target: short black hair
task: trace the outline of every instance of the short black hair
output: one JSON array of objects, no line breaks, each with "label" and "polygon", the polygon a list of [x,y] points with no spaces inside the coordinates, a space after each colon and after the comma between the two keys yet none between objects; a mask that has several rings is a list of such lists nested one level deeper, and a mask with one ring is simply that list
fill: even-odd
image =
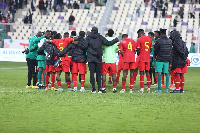
[{"label": "short black hair", "polygon": [[85,32],[84,31],[80,31],[79,34],[79,36],[85,37]]},{"label": "short black hair", "polygon": [[160,32],[160,33],[166,35],[166,30],[168,29],[162,29],[161,27]]},{"label": "short black hair", "polygon": [[65,32],[64,35],[69,35],[69,33],[67,32]]},{"label": "short black hair", "polygon": [[71,34],[71,36],[76,36],[76,31],[72,31]]},{"label": "short black hair", "polygon": [[124,34],[123,33],[122,38],[127,38],[128,36],[128,34]]},{"label": "short black hair", "polygon": [[113,29],[109,29],[108,32],[108,36],[111,37],[112,37],[114,33]]},{"label": "short black hair", "polygon": [[142,34],[144,33],[144,30],[143,29],[139,29],[137,32],[139,35],[139,33]]},{"label": "short black hair", "polygon": [[61,35],[62,34],[59,33],[55,34],[54,39],[61,39]]},{"label": "short black hair", "polygon": [[152,32],[147,33],[150,34],[152,36],[154,36],[154,33]]}]

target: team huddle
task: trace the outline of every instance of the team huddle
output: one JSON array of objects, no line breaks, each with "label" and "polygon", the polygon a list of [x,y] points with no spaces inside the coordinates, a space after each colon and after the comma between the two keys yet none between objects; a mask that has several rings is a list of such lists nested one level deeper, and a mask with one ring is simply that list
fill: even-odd
[{"label": "team huddle", "polygon": [[[105,37],[99,34],[97,27],[93,27],[90,33],[87,33],[85,38],[85,31],[80,31],[78,37],[76,36],[76,32],[72,31],[69,37],[69,33],[65,33],[63,37],[58,33],[49,31],[45,31],[44,35],[39,31],[36,36],[29,39],[30,45],[26,57],[28,68],[28,82],[26,88],[38,88],[48,90],[63,91],[61,84],[61,73],[65,72],[65,81],[68,86],[68,91],[72,91],[77,92],[77,80],[78,74],[81,85],[80,92],[85,92],[84,83],[85,85],[85,75],[87,72],[87,62],[88,64],[90,75],[90,82],[92,86],[92,93],[96,93],[94,72],[96,75],[96,80],[98,87],[98,93],[106,93],[106,74],[113,78],[111,83],[110,78],[108,82],[113,84],[113,93],[117,93],[116,87],[119,81],[121,71],[123,71],[122,82],[122,89],[119,93],[125,93],[126,81],[129,69],[130,71],[130,88],[129,92],[133,94],[133,88],[139,69],[140,79],[140,90],[136,93],[144,93],[144,76],[146,73],[147,89],[147,93],[151,93],[150,89],[151,85],[158,86],[158,90],[152,93],[162,93],[161,88],[161,83],[162,75],[166,77],[166,86],[165,93],[169,93],[168,89],[173,86],[173,81],[175,84],[175,89],[170,93],[183,93],[184,85],[184,73],[187,73],[187,66],[189,62],[187,58],[188,52],[185,42],[181,38],[179,31],[171,31],[169,39],[166,35],[166,29],[159,29],[161,31],[149,32],[147,37],[143,29],[137,30],[138,38],[136,42],[133,39],[129,38],[127,34],[123,34],[120,43],[118,38],[113,37],[114,33],[113,29],[109,29]],[[119,53],[118,71],[116,64],[116,53]],[[75,88],[71,87],[71,78]],[[57,80],[58,90],[54,86]],[[171,75],[171,85],[168,83]],[[31,81],[33,77],[33,86],[31,86]],[[39,86],[36,85],[37,79],[38,78]],[[154,83],[151,81],[154,77]],[[52,82],[48,82],[50,78]],[[51,87],[49,87],[49,83],[51,83]]]}]

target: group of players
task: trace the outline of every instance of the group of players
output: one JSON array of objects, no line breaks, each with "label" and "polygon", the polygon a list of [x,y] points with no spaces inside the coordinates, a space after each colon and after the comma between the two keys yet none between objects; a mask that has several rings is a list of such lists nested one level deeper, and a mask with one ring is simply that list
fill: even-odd
[{"label": "group of players", "polygon": [[[158,90],[153,93],[162,93],[161,88],[161,78],[164,74],[166,78],[166,88],[165,93],[168,93],[169,83],[169,70],[171,70],[170,72],[172,84],[170,85],[172,88],[174,80],[176,89],[171,92],[174,93],[183,93],[184,83],[184,75],[187,71],[187,61],[186,61],[188,52],[184,42],[182,41],[178,31],[172,31],[171,33],[170,40],[166,35],[166,30],[162,29],[159,31],[149,32],[147,37],[142,29],[138,29],[138,38],[136,42],[125,34],[122,35],[122,40],[118,42],[119,40],[113,37],[114,33],[113,29],[109,29],[105,38],[98,33],[96,27],[93,27],[91,32],[85,36],[85,31],[80,31],[78,38],[75,31],[71,31],[71,36],[66,32],[62,38],[60,34],[55,32],[46,31],[44,36],[40,31],[36,36],[29,39],[30,44],[29,49],[29,53],[26,55],[28,68],[28,81],[27,88],[44,88],[47,90],[63,91],[61,84],[61,77],[60,79],[61,72],[65,72],[65,80],[68,86],[68,91],[72,91],[77,92],[77,76],[79,75],[81,86],[80,92],[85,92],[84,84],[85,82],[85,75],[87,72],[86,62],[88,62],[90,73],[90,82],[92,85],[92,93],[96,93],[94,77],[94,73],[95,71],[97,76],[96,80],[98,85],[98,93],[106,93],[106,74],[109,74],[113,81],[113,93],[117,92],[116,86],[118,84],[121,71],[123,70],[122,85],[122,89],[119,93],[125,93],[125,89],[128,70],[130,70],[130,93],[132,93],[133,85],[135,81],[139,70],[140,74],[140,90],[136,93],[144,93],[144,76],[146,72],[147,84],[147,93],[150,93],[150,86],[153,85],[158,85]],[[116,69],[116,53],[119,53],[118,72]],[[71,84],[70,72],[71,72],[74,85],[74,89],[72,89]],[[59,89],[54,88],[56,78]],[[58,58],[60,62],[58,66],[54,66],[55,62],[58,63]],[[39,86],[36,85],[36,79],[38,76]],[[49,87],[49,79],[51,76],[51,87]],[[154,77],[154,84],[152,82],[152,72]],[[33,86],[31,86],[31,79],[33,76]],[[99,81],[98,73],[102,74]],[[102,39],[104,43],[96,42]],[[101,50],[95,45],[100,45]],[[38,66],[38,74],[36,74],[37,70],[37,64]],[[179,56],[180,58],[175,57],[173,56]],[[42,81],[42,75],[43,77],[43,84]],[[100,60],[100,65],[98,64]],[[57,75],[55,79],[55,74]]]}]

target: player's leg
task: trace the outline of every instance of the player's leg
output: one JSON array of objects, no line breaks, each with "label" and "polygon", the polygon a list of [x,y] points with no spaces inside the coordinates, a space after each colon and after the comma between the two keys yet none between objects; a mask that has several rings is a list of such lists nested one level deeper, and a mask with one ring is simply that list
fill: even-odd
[{"label": "player's leg", "polygon": [[78,62],[79,74],[81,78],[80,79],[81,83],[81,87],[80,92],[86,92],[85,88],[84,90],[85,78],[85,74],[87,73],[87,69],[86,62],[80,62],[79,64]]},{"label": "player's leg", "polygon": [[55,87],[55,73],[56,75],[55,71],[51,71],[51,90],[57,90]]},{"label": "player's leg", "polygon": [[157,80],[155,72],[155,67],[153,67],[152,71],[154,79],[154,81],[153,85],[156,84],[157,84]]},{"label": "player's leg", "polygon": [[26,58],[28,69],[28,82],[26,88],[32,88],[31,84],[32,76],[31,62],[29,58]]},{"label": "player's leg", "polygon": [[[175,90],[174,90],[169,93],[180,93],[180,87],[179,89],[180,85],[180,79],[181,81],[180,77],[181,73],[175,73]],[[177,69],[177,68],[176,67],[176,69]],[[179,69],[179,68],[178,67],[178,69]],[[178,71],[177,70],[177,72],[178,72]]]},{"label": "player's leg", "polygon": [[182,69],[180,76],[180,93],[184,93],[184,81],[185,83],[184,73],[187,73],[187,63]]},{"label": "player's leg", "polygon": [[164,62],[163,73],[165,74],[166,80],[166,88],[165,93],[168,93],[169,81],[169,62]]},{"label": "player's leg", "polygon": [[98,93],[102,93],[101,88],[101,67],[102,67],[101,63],[95,63],[96,73],[96,80],[98,87]]},{"label": "player's leg", "polygon": [[184,93],[184,81],[185,83],[184,73],[181,73],[180,76],[180,93]]},{"label": "player's leg", "polygon": [[77,78],[78,74],[77,73],[73,73],[74,88],[73,91],[76,92],[77,92]]},{"label": "player's leg", "polygon": [[121,89],[120,93],[125,93],[126,80],[127,74],[128,69],[127,69],[123,70],[122,84],[122,91]]},{"label": "player's leg", "polygon": [[110,67],[110,72],[112,76],[113,84],[113,93],[117,93],[117,88],[116,90],[117,82],[116,74],[117,72],[116,67],[116,63],[109,63]]},{"label": "player's leg", "polygon": [[144,77],[145,63],[143,62],[139,62],[139,66],[140,76],[140,90],[136,93],[144,93]]},{"label": "player's leg", "polygon": [[127,63],[123,63],[123,71],[122,84],[122,91],[121,89],[120,93],[125,93],[126,79],[129,68],[129,63],[125,62]]},{"label": "player's leg", "polygon": [[122,69],[123,71],[122,66],[122,62],[119,62],[118,65],[117,78],[118,79],[116,79],[119,84],[119,79],[121,71]]},{"label": "player's leg", "polygon": [[58,91],[63,91],[61,84],[61,78],[60,78],[62,71],[57,71],[57,75],[56,78],[58,87]]},{"label": "player's leg", "polygon": [[72,91],[71,84],[70,76],[70,72],[65,72],[66,76],[66,80],[68,87],[68,91]]},{"label": "player's leg", "polygon": [[108,84],[112,84],[111,77],[112,77],[112,73],[110,69],[108,73],[109,75],[109,79]]},{"label": "player's leg", "polygon": [[37,59],[36,61],[34,58],[32,67],[33,71],[32,69],[33,74],[32,72],[33,76],[33,87],[31,87],[36,89],[40,88],[36,85],[37,81]]},{"label": "player's leg", "polygon": [[76,92],[77,92],[77,83],[78,69],[78,62],[72,62],[72,72],[71,70],[72,74],[73,79],[72,79],[74,82],[74,87],[73,91]]},{"label": "player's leg", "polygon": [[136,83],[136,79],[138,74],[138,68],[135,68],[134,71],[134,83]]},{"label": "player's leg", "polygon": [[158,88],[159,89],[154,92],[155,93],[162,93],[161,89],[161,85],[162,73],[163,66],[163,62],[159,62],[157,61],[155,65],[155,71],[157,75]]},{"label": "player's leg", "polygon": [[[108,72],[110,76],[110,71],[108,71],[109,67],[108,68],[108,63],[102,62],[102,72],[101,70],[102,74],[102,92],[105,93],[106,93],[106,75]],[[109,82],[109,81],[108,80],[108,82]]]},{"label": "player's leg", "polygon": [[45,88],[46,86],[45,90],[49,90],[51,88],[48,87],[49,81],[50,72],[49,71],[49,65],[46,65],[46,69],[45,82]]},{"label": "player's leg", "polygon": [[133,86],[134,82],[134,69],[130,69],[130,93],[132,93]]},{"label": "player's leg", "polygon": [[92,85],[92,91],[90,92],[95,93],[96,93],[95,84],[95,80],[94,76],[95,70],[95,63],[93,62],[88,62],[89,69],[90,73],[90,82]]},{"label": "player's leg", "polygon": [[[39,67],[38,75],[39,87],[41,90],[42,88],[42,78],[43,68],[41,67]],[[38,61],[38,67],[40,63],[39,62],[41,61]]]},{"label": "player's leg", "polygon": [[161,79],[162,86],[160,87],[166,87],[166,85],[164,81],[165,74],[163,72],[162,74],[162,81]]},{"label": "player's leg", "polygon": [[151,79],[149,71],[151,69],[150,62],[145,62],[145,69],[147,82],[147,88],[148,86],[147,91],[147,93],[150,93],[150,91]]}]

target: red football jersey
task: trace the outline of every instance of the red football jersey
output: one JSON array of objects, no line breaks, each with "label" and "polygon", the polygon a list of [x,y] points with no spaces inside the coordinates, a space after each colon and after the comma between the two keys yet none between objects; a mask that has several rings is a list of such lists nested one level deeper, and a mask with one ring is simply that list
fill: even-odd
[{"label": "red football jersey", "polygon": [[[55,44],[57,48],[61,51],[70,44],[73,40],[73,38],[64,38],[60,39],[55,39],[50,42],[54,44]],[[66,55],[65,59],[69,58],[68,57],[68,53],[66,53]],[[62,56],[62,58],[63,58],[63,57]]]},{"label": "red football jersey", "polygon": [[142,62],[150,62],[150,50],[152,47],[152,39],[149,37],[145,35],[141,36],[141,37],[137,39],[137,48],[140,48],[140,55],[139,53],[140,59],[138,59]]},{"label": "red football jersey", "polygon": [[129,38],[126,38],[122,40],[119,44],[119,50],[122,50],[123,52],[123,62],[135,62],[135,55],[136,45],[135,41]]}]

